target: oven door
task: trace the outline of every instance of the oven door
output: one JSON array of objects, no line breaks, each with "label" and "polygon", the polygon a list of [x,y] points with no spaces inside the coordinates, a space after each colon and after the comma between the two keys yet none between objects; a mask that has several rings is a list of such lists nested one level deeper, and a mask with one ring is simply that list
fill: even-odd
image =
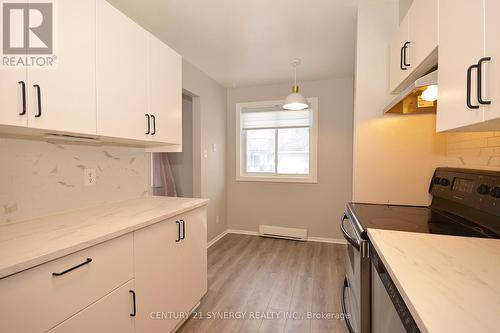
[{"label": "oven door", "polygon": [[342,286],[341,299],[342,311],[344,312],[344,316],[348,328],[351,333],[370,333],[370,262],[368,254],[369,245],[368,241],[362,239],[356,231],[348,213],[344,213],[340,222],[340,228],[347,242],[345,258],[346,264],[346,277]]}]

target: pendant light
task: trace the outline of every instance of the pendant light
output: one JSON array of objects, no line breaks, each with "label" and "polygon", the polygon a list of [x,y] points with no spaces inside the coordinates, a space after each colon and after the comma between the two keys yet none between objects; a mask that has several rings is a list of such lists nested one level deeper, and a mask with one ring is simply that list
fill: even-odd
[{"label": "pendant light", "polygon": [[294,69],[294,85],[292,88],[292,93],[287,96],[283,105],[283,109],[290,110],[303,110],[308,108],[309,106],[306,99],[303,95],[299,93],[299,88],[297,84],[297,68],[301,63],[301,59],[296,59],[290,64]]}]

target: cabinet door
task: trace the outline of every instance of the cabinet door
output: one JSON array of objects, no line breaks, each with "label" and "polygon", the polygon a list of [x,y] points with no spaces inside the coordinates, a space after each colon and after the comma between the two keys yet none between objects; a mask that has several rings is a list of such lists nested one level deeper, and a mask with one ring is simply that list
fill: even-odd
[{"label": "cabinet door", "polygon": [[[477,63],[484,53],[483,44],[483,1],[473,0],[439,0],[439,98],[437,110],[437,131],[443,131],[453,129],[477,123],[483,121],[483,108],[473,109],[468,107],[466,103],[467,95],[467,71],[470,66]],[[473,105],[478,105],[477,98],[477,70],[473,69],[471,77],[471,100]]]},{"label": "cabinet door", "polygon": [[149,114],[154,115],[154,135],[150,136],[153,141],[172,144],[182,144],[182,61],[181,56],[161,41],[152,35],[149,35],[148,62],[148,100]]},{"label": "cabinet door", "polygon": [[[186,277],[181,275],[177,262],[179,261],[181,241],[177,242],[178,236],[178,225],[172,218],[134,232],[134,263],[138,313],[136,319],[137,332],[151,333],[160,332],[170,332],[181,320],[179,314],[182,310],[181,306],[181,286]],[[151,313],[158,313],[167,315],[172,314],[171,318],[151,319]]]},{"label": "cabinet door", "polygon": [[[56,37],[57,46],[55,50],[57,57],[57,66],[52,69],[31,67],[28,72],[30,103],[28,122],[28,127],[85,134],[96,134],[96,119],[95,64],[95,0],[59,0],[55,6],[57,18]],[[39,108],[37,93],[33,85],[40,85],[42,116],[36,117]]]},{"label": "cabinet door", "polygon": [[[409,15],[406,15],[400,25],[398,30],[391,40],[390,47],[390,92],[397,92],[399,91],[398,87],[407,76],[412,68],[404,65],[404,59],[402,59],[402,49],[405,43],[409,41]],[[408,55],[405,59],[409,60]],[[408,54],[408,50],[406,53]]]},{"label": "cabinet door", "polygon": [[133,297],[130,290],[134,290],[134,281],[131,280],[77,314],[47,332],[52,333],[86,333],[90,332],[97,333],[107,333],[111,332],[130,333],[135,333],[135,324],[134,317],[130,315],[133,314]]},{"label": "cabinet door", "polygon": [[190,311],[196,305],[207,290],[207,250],[206,245],[207,231],[206,208],[201,208],[190,212],[180,217],[184,221],[185,227],[185,233],[184,238],[181,242],[179,261],[179,271],[182,272],[182,283],[180,286],[181,295],[180,299],[181,303],[180,308],[184,311]]},{"label": "cabinet door", "polygon": [[[0,125],[27,126],[27,117],[28,119],[27,111],[23,113],[23,109],[26,111],[28,102],[27,97],[28,92],[27,81],[27,72],[25,68],[14,68],[10,69],[4,68],[0,68],[0,117]],[[23,83],[25,88],[25,107],[23,108]]]},{"label": "cabinet door", "polygon": [[147,93],[146,89],[147,65],[147,43],[148,33],[138,25],[104,0],[97,0],[96,40],[97,111],[97,135],[129,139],[146,140],[147,122],[145,115],[147,111]]},{"label": "cabinet door", "polygon": [[438,0],[415,0],[409,10],[410,20],[410,26],[409,31],[411,44],[409,45],[408,58],[411,65],[410,72],[425,60],[438,45]]},{"label": "cabinet door", "polygon": [[500,42],[500,21],[498,18],[498,13],[500,13],[500,1],[496,0],[485,0],[485,51],[484,55],[487,57],[491,57],[491,61],[484,63],[483,68],[484,72],[483,99],[492,101],[490,105],[486,105],[484,115],[485,120],[490,120],[500,118]]}]

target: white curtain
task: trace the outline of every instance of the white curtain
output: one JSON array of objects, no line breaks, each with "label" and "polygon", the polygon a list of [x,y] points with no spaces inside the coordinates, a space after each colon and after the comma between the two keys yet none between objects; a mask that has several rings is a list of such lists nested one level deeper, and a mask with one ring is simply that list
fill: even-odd
[{"label": "white curtain", "polygon": [[172,172],[167,153],[152,153],[152,165],[153,163],[152,172],[153,172],[152,183],[153,195],[158,196],[166,196],[177,197],[177,192],[175,183]]}]

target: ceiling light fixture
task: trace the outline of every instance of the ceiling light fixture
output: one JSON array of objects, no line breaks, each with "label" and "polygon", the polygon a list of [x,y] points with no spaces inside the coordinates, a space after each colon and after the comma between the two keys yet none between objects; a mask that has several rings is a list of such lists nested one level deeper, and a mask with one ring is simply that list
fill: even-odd
[{"label": "ceiling light fixture", "polygon": [[294,69],[294,85],[292,88],[292,93],[287,96],[283,105],[283,109],[290,110],[303,110],[308,108],[309,106],[306,99],[303,95],[299,93],[299,88],[297,84],[297,68],[301,63],[301,59],[294,59],[291,65]]}]

